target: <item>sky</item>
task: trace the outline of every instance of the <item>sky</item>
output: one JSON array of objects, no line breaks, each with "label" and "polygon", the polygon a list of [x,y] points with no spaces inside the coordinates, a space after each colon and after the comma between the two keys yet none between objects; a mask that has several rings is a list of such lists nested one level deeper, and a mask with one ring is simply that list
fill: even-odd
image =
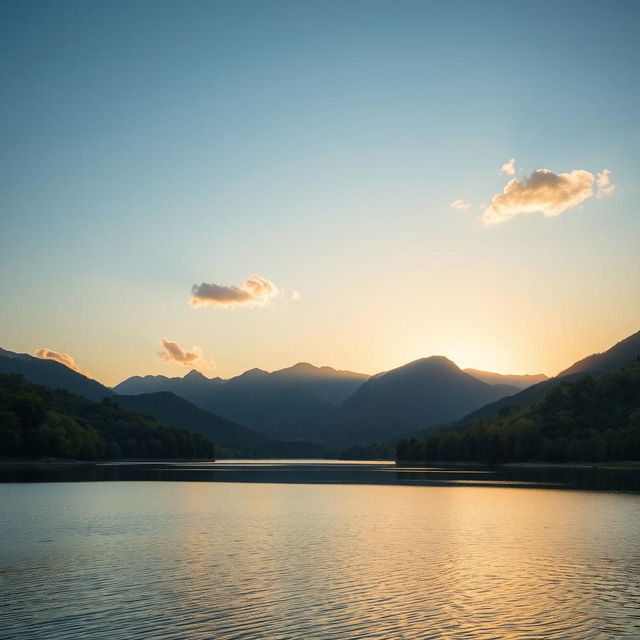
[{"label": "sky", "polygon": [[183,375],[194,366],[209,375],[232,376],[254,367],[272,371],[302,361],[373,374],[428,355],[446,355],[459,365],[506,373],[556,373],[587,354],[604,350],[640,328],[640,218],[638,210],[640,162],[640,3],[635,1],[437,2],[278,2],[73,2],[3,2],[0,6],[0,293],[0,347],[64,360],[110,386],[133,374]]}]

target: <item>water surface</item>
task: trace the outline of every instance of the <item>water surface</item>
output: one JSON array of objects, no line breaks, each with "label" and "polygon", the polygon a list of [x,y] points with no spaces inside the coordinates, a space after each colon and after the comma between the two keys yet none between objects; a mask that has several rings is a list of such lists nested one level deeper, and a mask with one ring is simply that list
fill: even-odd
[{"label": "water surface", "polygon": [[[0,485],[0,638],[85,638],[308,639],[384,638],[482,640],[554,638],[640,638],[640,494],[558,489],[563,483],[515,482],[478,470],[450,470],[430,481],[409,470],[398,478],[394,469],[384,465],[314,465],[228,463],[215,482],[201,465],[150,465],[145,473],[171,480],[9,483]],[[338,482],[352,472],[351,482]]]}]

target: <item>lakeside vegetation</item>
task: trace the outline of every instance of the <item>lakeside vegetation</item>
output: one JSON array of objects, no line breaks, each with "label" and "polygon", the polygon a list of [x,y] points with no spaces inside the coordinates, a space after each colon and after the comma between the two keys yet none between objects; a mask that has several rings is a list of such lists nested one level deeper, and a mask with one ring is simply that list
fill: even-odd
[{"label": "lakeside vegetation", "polygon": [[400,440],[396,447],[396,459],[406,461],[480,462],[490,464],[513,462],[539,461],[556,463],[573,462],[599,462],[640,460],[640,361],[596,378],[589,376],[553,387],[539,402],[516,408],[505,407],[495,418],[478,420],[465,427],[449,427],[420,439]]},{"label": "lakeside vegetation", "polygon": [[61,389],[53,389],[30,383],[23,376],[14,374],[0,374],[0,458],[44,458],[49,457],[85,460],[131,458],[213,458],[215,454],[214,443],[202,436],[179,428],[167,426],[146,415],[122,409],[107,398],[100,402],[95,402]]}]

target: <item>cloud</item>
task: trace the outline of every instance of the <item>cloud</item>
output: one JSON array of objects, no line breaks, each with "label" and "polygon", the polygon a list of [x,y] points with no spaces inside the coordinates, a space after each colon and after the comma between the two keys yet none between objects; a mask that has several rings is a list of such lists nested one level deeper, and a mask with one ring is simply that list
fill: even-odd
[{"label": "cloud", "polygon": [[[594,194],[593,187],[596,179],[591,172],[583,170],[575,170],[568,173],[556,174],[547,169],[539,169],[532,172],[528,178],[510,180],[502,192],[494,195],[490,204],[484,211],[481,220],[485,225],[494,225],[502,223],[520,214],[533,213],[540,213],[546,217],[555,217],[567,210],[579,205]],[[599,194],[605,195],[612,191],[609,171],[605,170],[598,176]]]},{"label": "cloud", "polygon": [[454,208],[461,211],[468,210],[472,205],[473,204],[469,202],[465,202],[463,199],[459,199],[450,203],[450,207]]},{"label": "cloud", "polygon": [[78,366],[73,357],[68,354],[44,348],[40,348],[35,351],[37,357],[42,359],[53,360],[79,373],[88,377],[92,377],[90,372],[82,369]]},{"label": "cloud", "polygon": [[604,169],[601,173],[596,174],[596,182],[597,188],[596,197],[600,198],[610,194],[615,190],[615,185],[611,183],[611,173],[609,169]]},{"label": "cloud", "polygon": [[193,285],[191,293],[190,305],[194,307],[207,306],[217,306],[227,308],[243,306],[248,307],[255,307],[264,306],[280,293],[278,288],[271,281],[256,275],[252,275],[240,286],[227,286],[205,283],[198,285]]},{"label": "cloud", "polygon": [[202,349],[194,346],[191,351],[183,349],[177,342],[162,338],[161,341],[163,349],[158,353],[165,361],[197,369],[209,370],[210,371],[215,369],[215,365],[212,361],[203,359]]},{"label": "cloud", "polygon": [[507,163],[503,164],[500,170],[501,172],[506,174],[509,175],[514,175],[516,170],[515,165],[515,159],[511,158]]}]

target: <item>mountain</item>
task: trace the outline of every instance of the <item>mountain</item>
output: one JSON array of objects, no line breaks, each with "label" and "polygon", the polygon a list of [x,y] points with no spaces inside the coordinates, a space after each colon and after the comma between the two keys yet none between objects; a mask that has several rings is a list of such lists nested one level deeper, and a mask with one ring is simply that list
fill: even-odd
[{"label": "mountain", "polygon": [[543,397],[547,391],[563,382],[574,380],[589,375],[597,376],[609,371],[613,371],[640,358],[640,332],[636,332],[618,343],[605,352],[591,355],[580,360],[561,372],[556,376],[527,388],[520,392],[500,399],[468,414],[460,421],[466,424],[480,418],[490,418],[509,407],[518,407],[535,402]]},{"label": "mountain", "polygon": [[423,440],[401,440],[398,444],[396,456],[398,460],[435,461],[468,461],[488,463],[521,462],[534,460],[558,463],[574,461],[580,462],[627,461],[640,459],[640,362],[633,360],[622,369],[606,372],[595,378],[587,374],[576,378],[574,374],[560,378],[555,386],[548,387],[543,397],[535,402],[468,425],[445,429],[428,435]]},{"label": "mountain", "polygon": [[307,363],[299,363],[291,367],[270,373],[259,370],[252,370],[230,380],[214,390],[207,400],[206,407],[220,414],[277,438],[326,441],[326,432],[338,408],[369,376],[362,374],[336,370],[330,367],[316,367]]},{"label": "mountain", "polygon": [[22,375],[31,382],[53,388],[63,389],[93,400],[97,400],[114,395],[112,390],[54,360],[48,360],[0,349],[0,373],[9,374],[13,373]]},{"label": "mountain", "polygon": [[145,393],[137,395],[114,395],[110,400],[125,409],[151,416],[161,422],[203,435],[212,440],[220,447],[236,449],[245,451],[271,441],[269,437],[241,426],[200,408],[187,400],[171,392],[163,391],[152,393]]},{"label": "mountain", "polygon": [[192,371],[183,378],[168,378],[161,376],[134,377],[124,381],[115,387],[116,393],[129,395],[141,392],[170,391],[195,403],[201,408],[279,439],[298,440],[324,440],[324,434],[338,407],[369,377],[364,374],[337,370],[330,367],[317,367],[307,363],[299,363],[293,366],[270,373],[260,369],[252,369],[228,380],[215,379],[210,380]]},{"label": "mountain", "polygon": [[576,374],[595,374],[614,370],[618,369],[635,360],[640,360],[640,330],[616,344],[608,350],[602,353],[593,354],[575,363],[570,367],[558,374],[558,378]]},{"label": "mountain", "polygon": [[34,458],[49,457],[79,459],[147,458],[213,458],[215,444],[200,435],[162,424],[150,417],[118,407],[108,398],[99,403],[60,388],[52,388],[31,383],[21,375],[0,374],[0,457],[19,457]]},{"label": "mountain", "polygon": [[443,356],[433,356],[415,361],[385,373],[376,375],[363,384],[343,405],[337,415],[332,436],[337,442],[365,444],[382,442],[409,430],[436,425],[456,420],[471,410],[512,392],[516,389],[507,385],[492,385],[481,381],[461,370],[455,363]]},{"label": "mountain", "polygon": [[306,458],[321,457],[324,452],[322,448],[309,442],[286,442],[274,439],[264,434],[241,426],[202,409],[190,402],[170,392],[158,392],[131,396],[117,395],[110,400],[121,407],[151,416],[163,423],[185,429],[202,435],[214,441],[220,457],[228,456],[261,457],[302,457]]},{"label": "mountain", "polygon": [[170,392],[197,404],[205,402],[210,391],[216,386],[226,382],[218,377],[210,379],[193,369],[183,377],[168,377],[160,375],[134,376],[127,379],[114,387],[114,393],[125,395],[136,395],[144,393],[152,393],[164,391]]},{"label": "mountain", "polygon": [[477,379],[489,384],[504,384],[509,385],[521,390],[538,383],[549,379],[545,374],[525,374],[521,375],[507,374],[502,374],[484,371],[471,368],[465,368],[464,371]]}]

